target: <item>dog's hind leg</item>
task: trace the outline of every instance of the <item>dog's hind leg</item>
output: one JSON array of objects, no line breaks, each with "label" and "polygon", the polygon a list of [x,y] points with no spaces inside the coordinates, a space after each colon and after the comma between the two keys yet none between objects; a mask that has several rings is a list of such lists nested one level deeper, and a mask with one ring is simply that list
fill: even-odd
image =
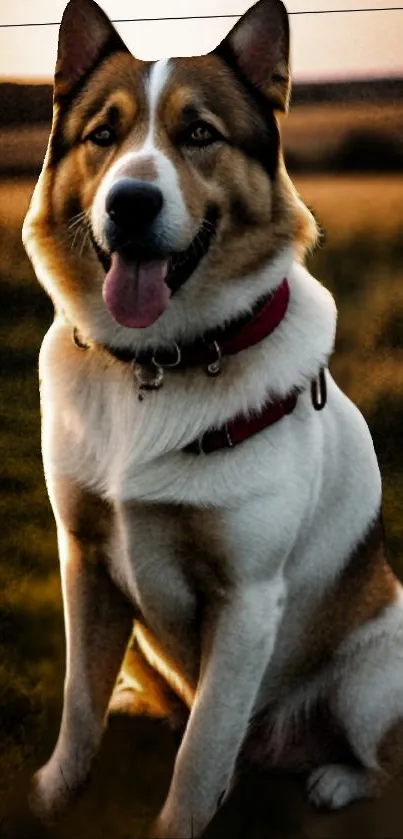
[{"label": "dog's hind leg", "polygon": [[317,806],[335,809],[344,806],[357,799],[372,797],[380,794],[389,779],[403,769],[403,602],[400,596],[396,603],[385,610],[385,614],[374,621],[372,627],[368,626],[361,629],[354,654],[345,660],[344,672],[336,680],[329,699],[330,708],[344,730],[353,755],[357,760],[356,765],[329,764],[315,769],[308,778],[308,794],[311,802]]}]

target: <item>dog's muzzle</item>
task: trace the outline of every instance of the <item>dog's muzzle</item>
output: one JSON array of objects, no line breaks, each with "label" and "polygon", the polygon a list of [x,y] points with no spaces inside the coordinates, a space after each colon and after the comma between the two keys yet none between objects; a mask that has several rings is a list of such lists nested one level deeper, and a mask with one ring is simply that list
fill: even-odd
[{"label": "dog's muzzle", "polygon": [[146,263],[162,260],[168,260],[168,270],[165,282],[173,295],[193,274],[201,261],[206,256],[217,233],[219,221],[219,209],[214,205],[208,206],[204,218],[196,235],[188,247],[182,251],[172,251],[156,231],[159,217],[163,209],[164,201],[162,192],[155,184],[130,178],[121,178],[114,184],[107,195],[106,204],[107,218],[104,231],[106,248],[100,246],[92,234],[92,240],[95,251],[105,271],[110,271],[112,254],[119,253],[127,262]]},{"label": "dog's muzzle", "polygon": [[164,208],[163,192],[154,184],[132,178],[120,178],[111,188],[106,199],[106,220],[104,230],[105,248],[101,248],[93,236],[94,248],[106,274],[103,289],[103,300],[116,322],[129,328],[145,328],[152,325],[163,313],[168,305],[169,299],[191,276],[207,253],[216,234],[219,220],[218,208],[209,206],[196,236],[188,248],[181,252],[172,251],[161,233],[161,214]]}]

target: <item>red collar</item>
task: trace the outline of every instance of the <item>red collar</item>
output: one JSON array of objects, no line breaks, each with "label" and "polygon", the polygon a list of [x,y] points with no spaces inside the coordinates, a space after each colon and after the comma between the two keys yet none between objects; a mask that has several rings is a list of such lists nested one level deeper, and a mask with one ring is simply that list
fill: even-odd
[{"label": "red collar", "polygon": [[278,421],[287,415],[292,413],[296,406],[298,397],[296,392],[283,399],[267,403],[259,413],[252,417],[238,416],[219,429],[208,430],[202,437],[188,445],[183,451],[196,454],[207,454],[220,449],[232,448]]},{"label": "red collar", "polygon": [[[175,343],[172,348],[149,350],[136,353],[132,350],[104,347],[120,361],[133,363],[136,373],[138,372],[143,390],[158,388],[162,383],[164,371],[182,370],[191,367],[205,367],[207,374],[215,376],[220,372],[222,357],[234,355],[257,344],[274,331],[284,318],[288,307],[290,292],[288,282],[285,277],[276,290],[258,302],[254,312],[231,323],[228,327],[208,333],[201,338],[189,344],[180,345]],[[73,341],[81,350],[91,346],[83,342],[76,327],[73,331]],[[145,382],[137,368],[148,368]]]},{"label": "red collar", "polygon": [[232,355],[242,351],[255,345],[271,334],[279,325],[285,316],[288,308],[290,293],[289,285],[286,277],[274,292],[267,298],[265,303],[255,315],[240,329],[233,335],[230,334],[221,342],[220,347],[222,355]]},{"label": "red collar", "polygon": [[[299,393],[299,389],[294,389],[290,394],[282,399],[268,401],[258,414],[249,417],[238,415],[220,428],[208,430],[199,439],[194,441],[185,448],[185,452],[197,454],[208,454],[219,449],[231,449],[261,431],[276,423],[293,412],[297,404]],[[313,407],[317,411],[322,411],[327,402],[327,387],[325,371],[323,367],[319,372],[318,377],[311,381],[311,399]]]},{"label": "red collar", "polygon": [[[163,349],[135,354],[131,351],[105,348],[120,361],[132,363],[139,385],[139,398],[144,398],[144,391],[157,389],[162,386],[165,371],[172,372],[190,367],[204,367],[208,375],[215,376],[219,375],[223,358],[240,352],[254,346],[274,332],[285,316],[288,308],[290,293],[288,281],[285,277],[278,288],[260,303],[251,317],[244,318],[233,323],[225,329],[207,335],[191,344],[181,346],[174,344],[172,350]],[[207,454],[219,449],[232,448],[252,436],[292,413],[297,404],[298,390],[294,389],[286,398],[269,401],[258,414],[251,417],[239,415],[220,428],[208,430],[203,436],[186,447],[183,451],[199,454]],[[313,407],[317,410],[322,410],[326,403],[326,383],[325,372],[321,370],[318,378],[312,382],[311,391]],[[89,349],[90,345],[82,342],[76,327],[73,331],[73,342],[81,349]]]},{"label": "red collar", "polygon": [[[153,364],[163,369],[183,369],[189,367],[204,366],[209,375],[216,375],[220,372],[222,357],[234,355],[257,344],[274,331],[284,318],[288,307],[290,292],[288,282],[285,277],[279,287],[264,300],[263,305],[260,301],[252,316],[248,316],[236,321],[223,330],[212,332],[192,344],[180,346],[175,344],[173,349],[168,352],[163,350],[154,352],[151,358]],[[143,363],[140,357],[136,358],[137,363]]]}]

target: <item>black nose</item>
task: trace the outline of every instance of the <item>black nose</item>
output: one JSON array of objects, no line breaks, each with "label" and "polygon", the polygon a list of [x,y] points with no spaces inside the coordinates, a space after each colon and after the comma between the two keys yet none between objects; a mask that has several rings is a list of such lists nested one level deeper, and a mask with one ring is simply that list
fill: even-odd
[{"label": "black nose", "polygon": [[137,231],[139,227],[146,228],[152,223],[162,208],[163,202],[163,196],[161,190],[153,184],[131,178],[122,178],[114,184],[107,195],[106,204],[106,211],[112,221],[120,227],[130,228],[135,221]]}]

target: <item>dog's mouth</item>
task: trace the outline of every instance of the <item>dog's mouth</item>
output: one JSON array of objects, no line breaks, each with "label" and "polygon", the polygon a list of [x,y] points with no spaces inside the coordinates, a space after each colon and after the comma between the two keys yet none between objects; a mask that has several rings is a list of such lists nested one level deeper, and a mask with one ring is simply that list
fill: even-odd
[{"label": "dog's mouth", "polygon": [[207,253],[217,232],[219,217],[219,212],[217,206],[211,206],[207,211],[200,228],[196,236],[185,251],[172,254],[169,260],[169,268],[166,282],[173,295],[189,278],[195,271],[201,261]]},{"label": "dog's mouth", "polygon": [[155,322],[167,307],[170,296],[174,295],[193,274],[202,260],[207,254],[216,235],[219,221],[219,212],[217,207],[211,205],[208,209],[197,234],[185,251],[172,253],[162,258],[152,254],[136,254],[135,248],[109,253],[99,247],[94,237],[92,237],[94,248],[106,274],[103,290],[104,302],[115,320],[122,325],[131,328],[146,328]]}]

